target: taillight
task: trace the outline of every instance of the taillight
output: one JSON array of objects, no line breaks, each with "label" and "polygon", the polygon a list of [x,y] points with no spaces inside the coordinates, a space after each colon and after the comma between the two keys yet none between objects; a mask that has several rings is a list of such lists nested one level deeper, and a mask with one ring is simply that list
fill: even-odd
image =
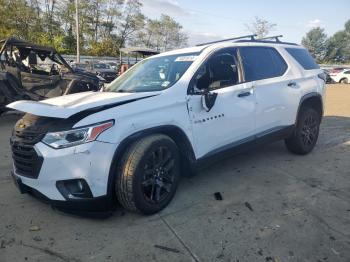
[{"label": "taillight", "polygon": [[322,73],[318,74],[318,77],[324,81],[325,83],[327,78],[327,77],[325,73]]}]

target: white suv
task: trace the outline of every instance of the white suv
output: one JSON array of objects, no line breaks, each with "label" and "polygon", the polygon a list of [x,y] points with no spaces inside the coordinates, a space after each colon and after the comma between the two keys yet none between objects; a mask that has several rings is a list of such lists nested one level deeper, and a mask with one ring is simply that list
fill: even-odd
[{"label": "white suv", "polygon": [[346,84],[350,83],[350,70],[348,69],[344,69],[344,70],[338,73],[333,74],[331,73],[330,75],[334,82],[335,81],[337,83],[342,83]]},{"label": "white suv", "polygon": [[109,211],[118,201],[125,209],[148,214],[158,212],[169,204],[174,195],[181,175],[190,175],[200,166],[217,156],[221,157],[261,143],[282,139],[292,153],[307,154],[314,148],[319,134],[319,127],[323,113],[323,97],[325,89],[325,75],[305,49],[295,44],[282,42],[278,39],[260,40],[250,36],[203,44],[193,47],[163,53],[141,61],[99,92],[88,92],[63,96],[38,102],[20,101],[12,103],[7,107],[28,113],[15,125],[11,141],[13,156],[13,177],[20,190],[43,198],[56,207],[72,212]]}]

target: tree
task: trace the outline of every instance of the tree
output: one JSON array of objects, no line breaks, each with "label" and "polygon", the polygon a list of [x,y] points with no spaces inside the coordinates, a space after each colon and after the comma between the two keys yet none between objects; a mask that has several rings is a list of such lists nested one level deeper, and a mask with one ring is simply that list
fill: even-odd
[{"label": "tree", "polygon": [[319,27],[316,27],[307,32],[306,36],[303,37],[302,41],[302,45],[308,49],[309,51],[313,56],[319,63],[323,62],[326,56],[327,52],[328,43],[327,40],[327,36],[324,29]]},{"label": "tree", "polygon": [[[119,52],[119,48],[131,44],[145,45],[162,51],[182,46],[187,42],[187,37],[182,31],[182,26],[171,17],[162,15],[160,19],[151,20],[147,18],[142,14],[141,9],[142,5],[140,0],[79,0],[79,17],[80,33],[79,35],[81,54],[104,55],[118,56]],[[75,17],[75,0],[0,0],[0,39],[11,36],[15,36],[27,40],[31,42],[54,47],[61,52],[67,54],[73,54],[76,52]]]},{"label": "tree", "polygon": [[253,21],[249,24],[245,24],[247,31],[253,34],[256,34],[258,38],[262,38],[268,36],[269,33],[274,30],[277,25],[278,24],[272,23],[262,18],[260,18],[256,16]]},{"label": "tree", "polygon": [[165,51],[176,48],[180,48],[187,45],[188,36],[182,31],[182,26],[172,18],[170,16],[162,14],[159,20],[155,19],[148,19],[145,26],[143,30],[139,31],[137,36],[132,44],[139,45],[144,45],[147,47],[155,49],[158,51]]},{"label": "tree", "polygon": [[341,31],[336,32],[333,36],[329,38],[328,43],[327,53],[326,56],[326,60],[333,63],[339,63],[339,62],[343,63],[350,62],[350,20],[348,20],[345,24],[345,29]]},{"label": "tree", "polygon": [[7,37],[13,35],[24,38],[30,40],[36,39],[38,35],[42,30],[41,21],[37,21],[41,18],[36,15],[36,9],[32,6],[28,4],[25,0],[0,0],[0,37],[2,38]]},{"label": "tree", "polygon": [[135,0],[131,1],[126,1],[121,19],[119,26],[120,27],[119,42],[119,48],[123,47],[132,34],[143,27],[145,18],[141,11],[142,3],[138,0]]}]

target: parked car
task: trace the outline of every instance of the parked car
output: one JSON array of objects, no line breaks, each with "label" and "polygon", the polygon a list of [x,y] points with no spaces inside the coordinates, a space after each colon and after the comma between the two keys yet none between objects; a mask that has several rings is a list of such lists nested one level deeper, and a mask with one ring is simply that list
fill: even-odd
[{"label": "parked car", "polygon": [[27,99],[36,101],[49,98],[86,91],[97,91],[99,88],[99,79],[94,75],[90,73],[73,70],[54,48],[41,46],[18,39],[14,38],[9,38],[4,40],[0,41],[0,46],[2,46],[0,50],[0,111],[5,109],[6,104],[23,99]]},{"label": "parked car", "polygon": [[12,175],[21,192],[40,196],[57,207],[76,212],[109,210],[117,200],[127,210],[150,214],[155,213],[166,207],[174,196],[181,176],[193,174],[200,167],[212,160],[236,153],[259,144],[284,139],[287,149],[295,154],[304,155],[312,151],[317,141],[323,112],[323,98],[325,91],[325,76],[306,49],[296,44],[270,40],[258,40],[251,36],[230,39],[163,53],[140,61],[99,93],[88,92],[36,102],[21,101],[10,104],[8,107],[28,113],[15,125],[11,142],[14,165]]},{"label": "parked car", "polygon": [[350,69],[346,67],[336,67],[334,68],[333,68],[328,72],[332,75],[334,75],[339,73],[347,69]]},{"label": "parked car", "polygon": [[88,65],[87,63],[81,63],[73,62],[72,61],[71,66],[74,70],[87,71]]},{"label": "parked car", "polygon": [[346,69],[342,71],[335,74],[331,74],[331,78],[332,78],[334,82],[338,83],[342,83],[346,84],[350,83],[350,69]]},{"label": "parked car", "polygon": [[105,63],[97,62],[99,63],[91,62],[93,63],[88,63],[87,70],[94,73],[99,76],[100,76],[105,79],[105,82],[108,83],[112,82],[117,76],[117,71],[115,70],[109,65]]},{"label": "parked car", "polygon": [[104,62],[109,65],[113,70],[117,71],[118,69],[118,63],[109,61]]}]

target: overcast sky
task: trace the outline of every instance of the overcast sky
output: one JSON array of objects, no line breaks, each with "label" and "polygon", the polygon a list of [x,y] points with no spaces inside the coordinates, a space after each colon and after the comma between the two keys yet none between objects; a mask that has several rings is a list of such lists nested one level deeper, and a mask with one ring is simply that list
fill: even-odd
[{"label": "overcast sky", "polygon": [[189,37],[189,44],[192,45],[201,42],[210,41],[222,38],[231,37],[248,34],[245,24],[249,23],[256,16],[260,17],[277,24],[275,31],[271,34],[284,34],[284,41],[290,41],[300,43],[305,33],[313,27],[318,26],[325,28],[327,34],[331,35],[335,32],[343,29],[345,23],[350,17],[350,0],[291,0],[287,1],[279,0],[240,0],[238,1],[232,0],[140,0],[143,4],[143,11],[149,18],[158,18],[162,13],[170,15],[183,25],[185,31]]}]

